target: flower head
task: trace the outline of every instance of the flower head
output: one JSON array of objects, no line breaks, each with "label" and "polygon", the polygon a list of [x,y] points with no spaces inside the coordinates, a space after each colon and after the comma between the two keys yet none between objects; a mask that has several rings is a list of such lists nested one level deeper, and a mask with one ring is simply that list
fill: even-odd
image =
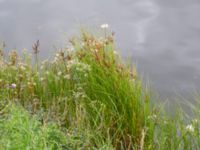
[{"label": "flower head", "polygon": [[44,79],[42,76],[40,79],[41,82],[45,80]]},{"label": "flower head", "polygon": [[69,80],[70,79],[70,75],[68,74],[64,76],[64,79],[68,79]]},{"label": "flower head", "polygon": [[186,126],[186,130],[190,132],[194,132],[194,128],[191,124]]},{"label": "flower head", "polygon": [[62,72],[60,71],[56,74],[59,76],[63,75],[62,74]]},{"label": "flower head", "polygon": [[199,120],[195,119],[191,121],[194,123],[198,123],[198,121]]},{"label": "flower head", "polygon": [[13,89],[17,87],[18,86],[14,83],[12,83],[11,85],[11,89],[12,87]]},{"label": "flower head", "polygon": [[100,27],[103,29],[105,29],[109,27],[109,25],[107,24],[102,24]]}]

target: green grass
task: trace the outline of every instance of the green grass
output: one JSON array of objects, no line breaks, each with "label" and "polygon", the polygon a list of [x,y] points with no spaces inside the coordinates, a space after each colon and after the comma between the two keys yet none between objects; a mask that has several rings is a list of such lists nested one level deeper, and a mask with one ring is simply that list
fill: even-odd
[{"label": "green grass", "polygon": [[[2,103],[2,109],[0,113],[4,114],[0,123],[0,133],[2,133],[0,139],[2,149],[103,149],[107,150],[114,149],[120,150],[127,149],[137,149],[142,150],[147,149],[151,150],[158,149],[200,149],[199,126],[199,117],[198,106],[192,109],[195,113],[194,118],[186,117],[185,113],[179,111],[172,117],[166,113],[165,109],[161,109],[160,104],[151,98],[148,89],[144,88],[135,68],[130,64],[123,63],[118,54],[116,54],[113,36],[108,34],[105,38],[95,36],[86,32],[82,32],[80,37],[74,38],[70,40],[70,48],[64,48],[58,51],[54,58],[40,62],[39,59],[38,47],[39,43],[34,44],[33,48],[35,57],[32,60],[28,53],[24,53],[20,58],[14,50],[7,57],[2,53],[0,60],[0,100]],[[2,48],[0,52],[4,52]]]},{"label": "green grass", "polygon": [[35,116],[30,116],[27,111],[26,111],[20,106],[16,106],[12,104],[9,104],[3,107],[5,107],[2,111],[1,109],[0,128],[0,149],[3,150],[11,149],[16,150],[36,149],[40,150],[47,149],[60,149],[65,148],[63,147],[67,145],[66,139],[64,133],[61,132],[56,125],[50,124],[45,124],[45,125],[40,123]]}]

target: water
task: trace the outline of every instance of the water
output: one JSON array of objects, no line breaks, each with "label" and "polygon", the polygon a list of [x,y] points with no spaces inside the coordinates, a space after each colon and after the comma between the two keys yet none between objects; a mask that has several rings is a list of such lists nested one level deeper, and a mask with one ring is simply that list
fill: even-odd
[{"label": "water", "polygon": [[124,58],[131,57],[136,64],[142,76],[150,81],[151,86],[163,96],[175,93],[185,93],[200,89],[200,47],[199,43],[200,39],[200,1],[198,0],[136,0],[60,0],[11,0],[0,0],[0,40],[4,40],[7,45],[6,50],[14,48],[20,49],[25,48],[31,49],[32,44],[39,38],[41,45],[41,55],[45,57],[54,50],[54,47],[63,47],[68,37],[78,32],[81,25],[92,27],[90,28],[98,27],[103,23],[108,23],[112,30],[116,31],[116,40],[121,53]]}]

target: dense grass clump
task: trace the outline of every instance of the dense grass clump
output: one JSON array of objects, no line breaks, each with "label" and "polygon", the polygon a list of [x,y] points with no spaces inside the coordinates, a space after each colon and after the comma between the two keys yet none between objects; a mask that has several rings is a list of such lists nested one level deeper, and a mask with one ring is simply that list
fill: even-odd
[{"label": "dense grass clump", "polygon": [[[174,117],[169,117],[157,106],[150,107],[150,95],[142,85],[135,68],[130,65],[126,65],[121,61],[120,57],[116,52],[113,35],[107,35],[104,37],[96,37],[83,31],[80,37],[71,39],[69,47],[58,50],[53,59],[43,61],[39,61],[39,41],[33,45],[35,59],[31,60],[29,54],[24,52],[20,58],[15,51],[11,51],[7,58],[1,49],[0,65],[0,99],[2,103],[9,103],[9,105],[3,105],[2,108],[7,107],[1,111],[4,115],[0,122],[1,144],[3,149],[8,149],[13,146],[22,146],[13,148],[18,149],[28,148],[33,149],[105,149],[141,149],[198,149],[200,144],[199,135],[199,122],[198,115],[195,120],[186,119],[181,113]],[[14,141],[12,139],[16,137]]]},{"label": "dense grass clump", "polygon": [[0,127],[0,149],[4,150],[5,149],[25,150],[28,149],[63,149],[67,144],[65,136],[58,128],[57,126],[49,123],[49,124],[42,125],[35,117],[36,116],[30,117],[30,116],[21,106],[17,106],[9,104],[4,107],[6,108],[1,110]]}]

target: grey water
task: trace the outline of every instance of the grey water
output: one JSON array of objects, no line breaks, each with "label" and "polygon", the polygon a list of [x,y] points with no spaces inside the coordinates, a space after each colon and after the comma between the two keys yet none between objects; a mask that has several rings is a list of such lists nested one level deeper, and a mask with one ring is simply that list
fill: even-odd
[{"label": "grey water", "polygon": [[68,37],[78,33],[81,26],[87,26],[92,30],[99,27],[103,23],[109,24],[109,29],[115,31],[118,51],[122,55],[124,59],[128,58],[132,58],[144,80],[149,82],[152,88],[159,92],[160,96],[166,96],[178,93],[189,93],[200,89],[200,1],[198,0],[0,0],[0,41],[6,41],[6,51],[12,49],[16,49],[20,50],[26,48],[31,51],[32,44],[39,39],[41,44],[41,56],[48,57],[55,47],[61,47],[65,46]]}]

